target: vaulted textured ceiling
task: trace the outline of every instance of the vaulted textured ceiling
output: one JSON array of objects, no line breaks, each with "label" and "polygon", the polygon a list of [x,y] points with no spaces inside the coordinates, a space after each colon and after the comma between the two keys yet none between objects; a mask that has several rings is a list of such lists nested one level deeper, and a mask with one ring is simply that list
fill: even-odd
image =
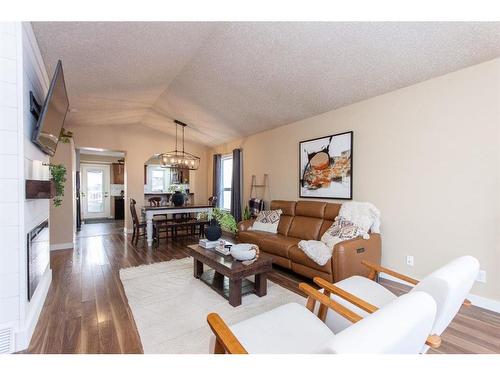
[{"label": "vaulted textured ceiling", "polygon": [[185,136],[196,142],[213,145],[299,120],[444,74],[500,56],[500,23],[437,23],[433,22],[407,23],[234,22],[63,22],[34,22],[33,27],[50,76],[58,59],[62,60],[72,109],[67,120],[71,126],[93,126],[135,124],[154,128],[172,134],[175,130],[172,119],[178,119],[191,125]]}]

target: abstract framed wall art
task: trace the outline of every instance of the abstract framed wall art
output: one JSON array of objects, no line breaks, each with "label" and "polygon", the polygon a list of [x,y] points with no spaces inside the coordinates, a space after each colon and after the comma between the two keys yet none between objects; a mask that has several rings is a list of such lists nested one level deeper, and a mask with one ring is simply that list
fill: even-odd
[{"label": "abstract framed wall art", "polygon": [[353,151],[353,131],[303,141],[299,142],[299,198],[345,199],[348,200],[352,199]]}]

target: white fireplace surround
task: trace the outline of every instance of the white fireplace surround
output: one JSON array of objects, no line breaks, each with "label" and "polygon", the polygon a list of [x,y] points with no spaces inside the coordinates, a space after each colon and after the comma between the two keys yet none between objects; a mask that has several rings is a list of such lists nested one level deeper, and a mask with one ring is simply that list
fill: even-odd
[{"label": "white fireplace surround", "polygon": [[8,94],[0,96],[0,234],[2,241],[0,249],[0,327],[13,335],[2,335],[13,342],[0,343],[9,351],[20,351],[27,348],[45,300],[52,278],[50,264],[46,269],[30,301],[28,301],[27,274],[27,233],[49,217],[49,199],[25,199],[25,179],[46,179],[48,175],[48,168],[42,165],[49,162],[49,157],[38,149],[31,141],[32,130],[36,121],[29,111],[29,92],[33,91],[38,101],[43,101],[48,90],[49,80],[38,46],[30,24],[17,22],[9,23],[0,22],[0,34],[3,46],[0,50],[0,91]]}]

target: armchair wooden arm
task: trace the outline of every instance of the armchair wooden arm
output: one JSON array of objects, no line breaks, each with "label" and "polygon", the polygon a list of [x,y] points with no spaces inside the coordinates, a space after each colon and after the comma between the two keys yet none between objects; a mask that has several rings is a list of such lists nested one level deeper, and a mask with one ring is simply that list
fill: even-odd
[{"label": "armchair wooden arm", "polygon": [[[317,285],[321,287],[326,291],[335,294],[363,310],[371,314],[379,309],[379,308],[348,292],[329,282],[318,277],[314,277],[314,281]],[[438,348],[441,344],[441,337],[438,335],[430,335],[427,339],[426,344],[432,348]]]},{"label": "armchair wooden arm", "polygon": [[412,278],[408,276],[401,274],[397,272],[378,265],[364,260],[360,262],[365,266],[368,267],[371,271],[369,276],[367,277],[369,278],[373,280],[374,280],[378,273],[382,272],[399,279],[407,282],[414,285],[418,284],[418,280]]},{"label": "armchair wooden arm", "polygon": [[214,350],[214,354],[248,354],[246,350],[234,335],[230,329],[222,319],[217,313],[210,313],[207,317],[207,321],[212,331],[216,337],[216,341]]},{"label": "armchair wooden arm", "polygon": [[362,319],[362,317],[330,298],[330,297],[320,292],[309,285],[305,283],[300,283],[299,287],[302,291],[306,293],[308,297],[307,301],[306,306],[310,311],[314,313],[315,302],[317,301],[322,305],[335,311],[339,314],[353,323],[355,323]]}]

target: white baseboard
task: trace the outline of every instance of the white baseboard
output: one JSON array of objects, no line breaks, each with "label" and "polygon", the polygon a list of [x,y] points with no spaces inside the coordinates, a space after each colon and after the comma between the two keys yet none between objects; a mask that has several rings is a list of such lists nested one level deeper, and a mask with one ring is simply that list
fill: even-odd
[{"label": "white baseboard", "polygon": [[492,311],[499,313],[500,313],[500,301],[495,300],[476,295],[472,294],[469,294],[468,298],[474,306],[476,306]]},{"label": "white baseboard", "polygon": [[29,303],[31,305],[29,316],[26,317],[25,324],[15,333],[16,337],[15,342],[15,352],[22,351],[28,348],[30,342],[37,323],[52,281],[52,270],[49,268],[46,272],[40,283],[38,285],[34,295]]},{"label": "white baseboard", "polygon": [[[500,301],[495,300],[473,294],[469,294],[467,298],[469,299],[474,306],[480,307],[487,310],[495,312],[500,313]],[[380,273],[380,277],[398,283],[409,286],[414,286],[409,283],[384,273]]]},{"label": "white baseboard", "polygon": [[72,241],[71,243],[67,243],[53,244],[50,245],[50,249],[51,251],[67,249],[72,249],[74,248],[74,244]]}]

